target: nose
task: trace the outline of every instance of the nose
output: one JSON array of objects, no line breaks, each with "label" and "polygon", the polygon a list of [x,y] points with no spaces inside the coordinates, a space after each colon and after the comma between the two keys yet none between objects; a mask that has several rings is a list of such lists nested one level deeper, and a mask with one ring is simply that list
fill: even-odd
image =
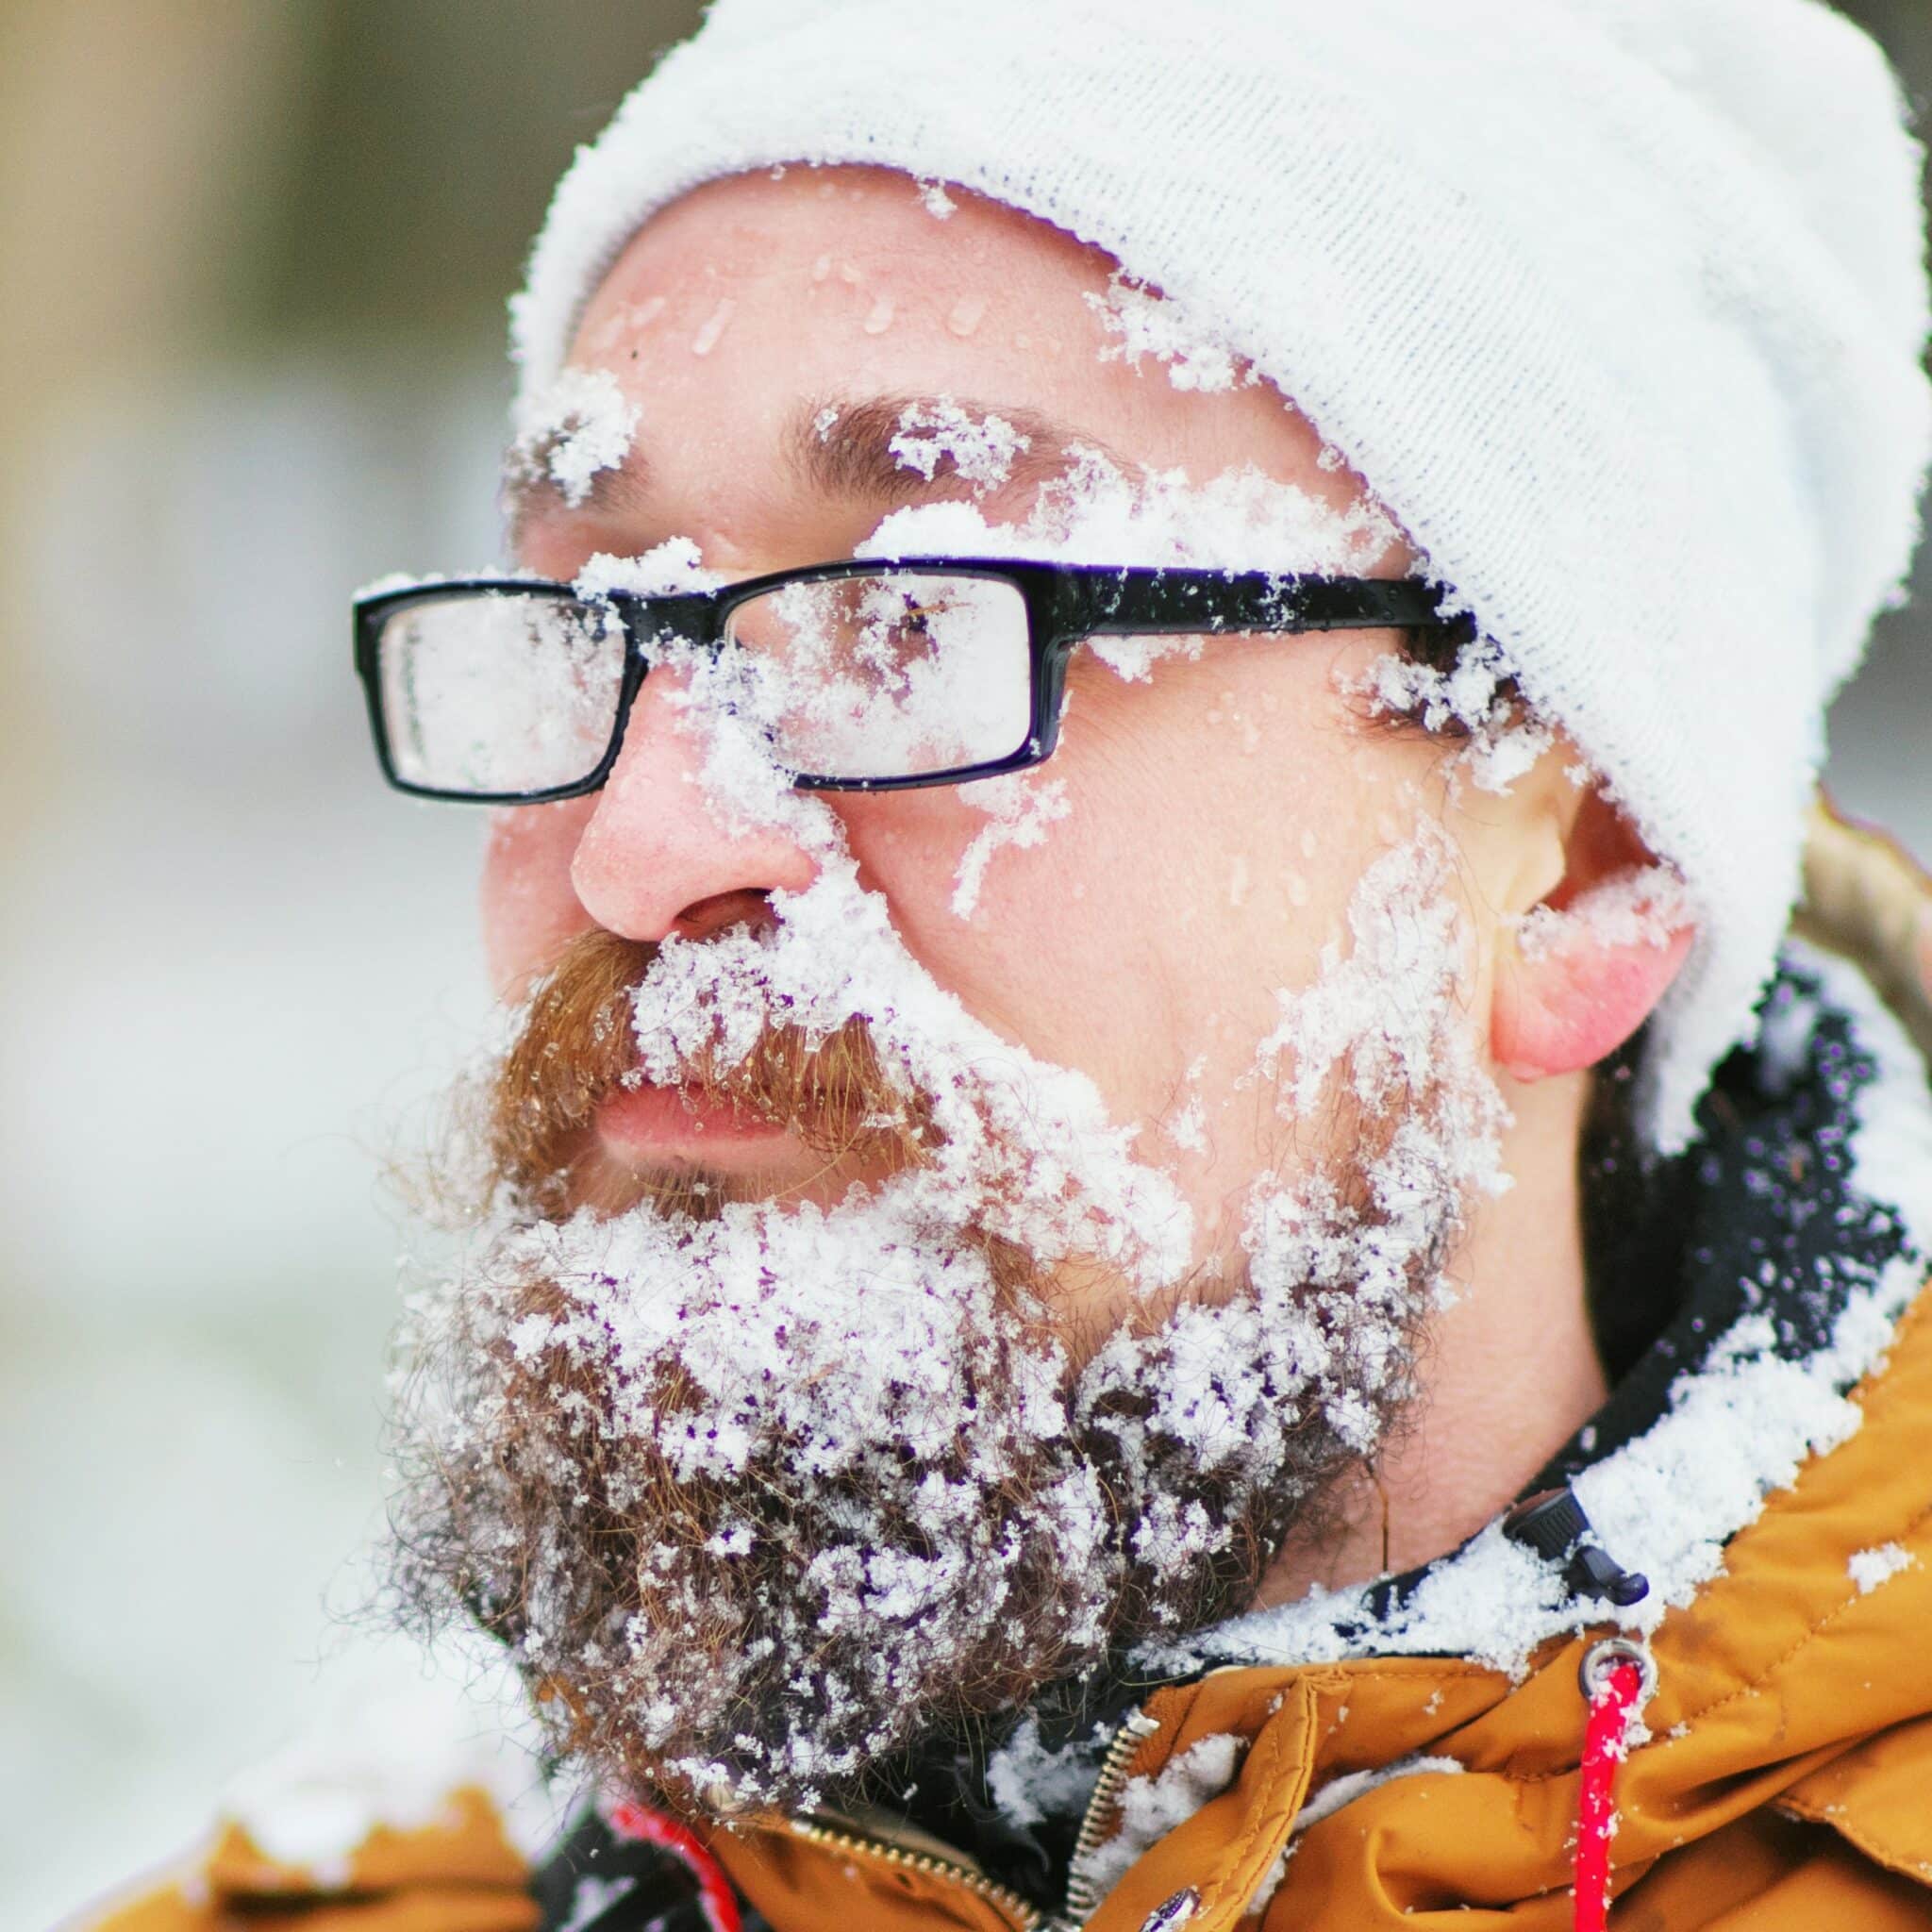
[{"label": "nose", "polygon": [[790,833],[779,827],[749,823],[708,792],[703,774],[708,722],[677,702],[685,688],[680,675],[661,667],[647,677],[633,705],[619,757],[577,841],[571,863],[571,885],[589,918],[622,937],[655,942],[673,935],[700,939],[725,925],[759,916],[773,890],[801,891],[816,876],[817,864]]}]

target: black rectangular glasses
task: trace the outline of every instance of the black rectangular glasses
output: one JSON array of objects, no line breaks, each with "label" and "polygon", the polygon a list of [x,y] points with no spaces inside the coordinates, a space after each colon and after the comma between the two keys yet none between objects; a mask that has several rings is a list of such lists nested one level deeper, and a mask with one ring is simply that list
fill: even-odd
[{"label": "black rectangular glasses", "polygon": [[407,587],[359,598],[355,607],[355,651],[381,765],[391,785],[413,795],[485,803],[535,803],[583,794],[603,785],[621,750],[626,718],[653,660],[674,643],[706,654],[723,670],[730,709],[749,717],[800,789],[883,791],[971,780],[1020,770],[1049,758],[1057,741],[1066,663],[1075,645],[1093,636],[1315,632],[1377,628],[1473,632],[1467,616],[1444,614],[1442,591],[1418,581],[927,558],[883,562],[840,562],[773,574],[708,592],[582,598],[567,584],[519,578],[481,578]]}]

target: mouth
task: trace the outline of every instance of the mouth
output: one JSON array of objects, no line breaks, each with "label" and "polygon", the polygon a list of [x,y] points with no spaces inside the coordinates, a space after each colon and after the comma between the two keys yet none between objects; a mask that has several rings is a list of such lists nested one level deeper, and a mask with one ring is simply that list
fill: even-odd
[{"label": "mouth", "polygon": [[822,1037],[789,1027],[776,1013],[746,1049],[726,1055],[703,1039],[649,1075],[635,1032],[633,994],[648,966],[634,945],[578,947],[535,990],[519,1032],[491,1076],[488,1091],[493,1178],[527,1209],[545,1218],[568,1218],[582,1208],[609,1217],[652,1201],[670,1209],[702,1201],[795,1198],[835,1205],[853,1181],[879,1182],[923,1158],[929,1122],[927,1106],[886,1075],[860,1020]]},{"label": "mouth", "polygon": [[789,1130],[782,1122],[736,1103],[733,1099],[677,1086],[646,1082],[616,1089],[597,1106],[593,1119],[595,1138],[606,1155],[627,1165],[658,1163],[680,1157],[727,1162],[734,1152],[756,1153],[760,1159],[768,1158],[774,1142],[785,1138]]}]

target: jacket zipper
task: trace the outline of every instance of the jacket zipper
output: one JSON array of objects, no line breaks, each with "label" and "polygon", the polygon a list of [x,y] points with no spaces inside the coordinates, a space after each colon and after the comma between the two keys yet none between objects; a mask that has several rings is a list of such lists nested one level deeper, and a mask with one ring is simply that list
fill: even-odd
[{"label": "jacket zipper", "polygon": [[1098,1848],[1125,1783],[1127,1767],[1139,1744],[1159,1726],[1142,1712],[1133,1711],[1124,1718],[1108,1748],[1096,1786],[1087,1807],[1073,1853],[1065,1904],[1069,1923],[1077,1928],[1101,1903],[1098,1895],[1080,1869],[1086,1859]]},{"label": "jacket zipper", "polygon": [[790,1823],[791,1833],[825,1849],[846,1855],[862,1856],[890,1865],[945,1879],[988,1901],[1011,1920],[1017,1932],[1076,1932],[1072,1925],[1043,1913],[1014,1892],[964,1865],[929,1854],[907,1851],[881,1840],[799,1821]]},{"label": "jacket zipper", "polygon": [[1080,1861],[1097,1848],[1126,1779],[1126,1768],[1138,1744],[1158,1725],[1137,1711],[1123,1721],[1104,1757],[1101,1772],[1076,1839],[1063,1913],[1044,1913],[1016,1893],[961,1863],[926,1853],[908,1851],[885,1841],[802,1821],[790,1823],[791,1833],[824,1849],[869,1857],[890,1865],[945,1879],[988,1901],[1011,1920],[1017,1932],[1076,1932],[1100,1901],[1077,1871]]}]

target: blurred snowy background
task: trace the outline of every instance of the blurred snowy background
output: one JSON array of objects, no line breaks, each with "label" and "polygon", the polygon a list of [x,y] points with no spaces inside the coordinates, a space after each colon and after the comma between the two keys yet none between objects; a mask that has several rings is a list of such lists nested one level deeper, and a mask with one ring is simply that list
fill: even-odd
[{"label": "blurred snowy background", "polygon": [[[510,0],[5,0],[0,8],[0,774],[8,973],[0,1058],[0,1927],[32,1929],[194,1838],[225,1778],[278,1743],[309,1703],[333,1637],[323,1598],[380,1511],[375,1441],[396,1242],[374,1177],[389,1120],[432,1088],[484,1008],[471,929],[477,817],[407,806],[379,789],[350,671],[345,601],[354,585],[391,568],[467,567],[493,556],[492,475],[506,395],[501,308],[555,175],[697,7],[615,0],[538,8]],[[1843,801],[1932,854],[1932,605],[1887,623],[1869,670],[1837,710],[1833,778]],[[1862,8],[1923,97],[1932,91],[1932,11],[1920,0],[1867,0]]]}]

